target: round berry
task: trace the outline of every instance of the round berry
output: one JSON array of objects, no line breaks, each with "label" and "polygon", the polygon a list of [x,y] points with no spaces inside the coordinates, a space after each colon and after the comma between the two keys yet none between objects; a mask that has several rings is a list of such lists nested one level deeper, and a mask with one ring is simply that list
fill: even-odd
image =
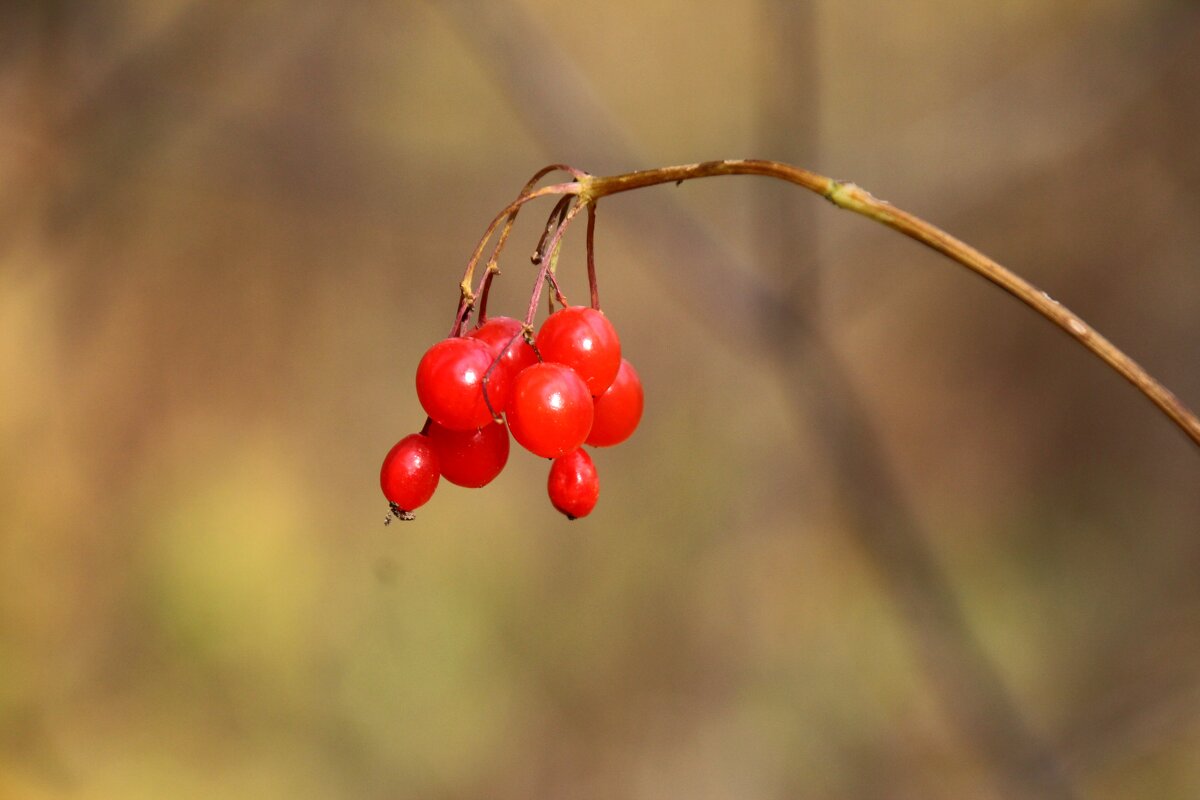
[{"label": "round berry", "polygon": [[405,517],[408,513],[425,504],[432,496],[439,482],[439,469],[438,460],[429,438],[423,434],[415,433],[402,438],[386,455],[382,465],[380,478],[383,494],[398,511],[398,516]]},{"label": "round berry", "polygon": [[621,361],[620,342],[615,329],[601,312],[590,307],[574,306],[559,310],[546,319],[536,337],[536,347],[545,361],[564,364],[574,369],[586,383],[591,394],[598,396],[604,392],[616,377]]},{"label": "round berry", "polygon": [[520,321],[509,317],[493,317],[467,334],[468,338],[476,339],[484,342],[490,346],[503,367],[507,368],[512,379],[524,369],[538,362],[537,354],[521,334],[525,325]]},{"label": "round berry", "polygon": [[561,364],[545,362],[524,369],[517,377],[507,410],[508,427],[516,441],[536,455],[552,458],[568,453],[582,445],[591,429],[593,418],[593,401],[585,383],[573,369]]},{"label": "round berry", "polygon": [[572,520],[588,515],[596,505],[599,494],[599,483],[596,469],[590,456],[583,449],[577,449],[555,459],[551,467],[548,480],[548,493],[553,506]]},{"label": "round berry", "polygon": [[615,445],[626,440],[635,430],[643,414],[644,396],[639,376],[627,360],[622,359],[616,378],[605,392],[594,399],[594,419],[592,428],[586,440],[587,444],[598,447]]},{"label": "round berry", "polygon": [[501,472],[507,461],[510,448],[508,431],[504,424],[492,422],[474,431],[458,431],[447,428],[432,421],[427,435],[436,454],[441,476],[457,485],[472,488],[482,487],[492,480]]},{"label": "round berry", "polygon": [[[495,358],[492,349],[482,341],[461,337],[452,337],[437,342],[424,354],[417,368],[416,387],[419,401],[426,412],[432,419],[445,427],[455,430],[474,430],[493,422],[493,410],[500,414],[507,402],[510,376],[506,370],[497,368],[488,372]],[[487,397],[485,401],[485,382]]]}]

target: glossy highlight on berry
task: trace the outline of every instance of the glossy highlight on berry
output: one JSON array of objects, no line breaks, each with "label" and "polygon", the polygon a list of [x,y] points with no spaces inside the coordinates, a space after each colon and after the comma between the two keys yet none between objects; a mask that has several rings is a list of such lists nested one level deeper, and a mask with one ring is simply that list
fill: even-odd
[{"label": "glossy highlight on berry", "polygon": [[437,487],[440,477],[438,460],[429,438],[419,432],[404,437],[392,447],[385,457],[381,468],[380,481],[383,493],[400,519],[411,519],[411,512],[428,502]]},{"label": "glossy highlight on berry", "polygon": [[[416,388],[419,401],[430,418],[447,428],[454,430],[475,430],[493,421],[493,412],[499,414],[507,404],[510,376],[506,369],[491,369],[495,356],[493,350],[483,341],[462,337],[453,337],[441,340],[428,349],[418,365],[416,376]],[[484,395],[485,379],[487,394],[486,400]]]},{"label": "glossy highlight on berry", "polygon": [[507,411],[507,417],[510,431],[519,444],[539,456],[553,458],[574,450],[584,443],[591,429],[594,414],[592,397],[585,383],[573,369],[561,364],[546,362],[525,369],[517,378]]},{"label": "glossy highlight on berry", "polygon": [[601,395],[616,377],[621,361],[620,341],[615,329],[602,312],[588,307],[572,306],[558,311],[548,317],[537,334],[536,343],[538,350],[545,361],[564,364],[575,370],[584,381],[592,395]]}]

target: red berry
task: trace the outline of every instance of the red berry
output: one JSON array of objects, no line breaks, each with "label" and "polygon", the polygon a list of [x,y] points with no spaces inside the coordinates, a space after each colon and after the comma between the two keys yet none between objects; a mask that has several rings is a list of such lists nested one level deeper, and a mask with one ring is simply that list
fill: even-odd
[{"label": "red berry", "polygon": [[438,460],[428,437],[416,432],[405,437],[392,447],[383,461],[380,478],[382,491],[388,501],[398,508],[401,516],[425,504],[432,496],[439,482],[439,471]]},{"label": "red berry", "polygon": [[568,453],[582,445],[591,429],[593,418],[593,401],[585,383],[573,369],[561,364],[545,362],[524,369],[517,378],[507,410],[508,424],[513,437],[524,447],[537,455],[552,458]]},{"label": "red berry", "polygon": [[477,339],[488,344],[499,359],[502,366],[507,368],[511,378],[515,378],[523,369],[538,362],[537,354],[521,334],[524,326],[519,320],[507,317],[493,317],[467,334],[468,338]]},{"label": "red berry", "polygon": [[[433,420],[452,430],[475,430],[494,421],[487,400],[491,402],[491,408],[500,413],[507,402],[510,376],[506,370],[498,368],[488,372],[495,358],[492,349],[482,341],[461,337],[452,337],[437,342],[424,354],[417,368],[416,383],[418,398],[426,412]],[[487,402],[483,396],[486,375]]]},{"label": "red berry", "polygon": [[436,455],[442,477],[459,486],[477,488],[486,485],[500,473],[507,461],[510,447],[508,431],[504,424],[492,422],[474,431],[457,431],[446,428],[436,422],[431,422],[428,435]]},{"label": "red berry", "polygon": [[572,520],[588,515],[596,505],[599,493],[599,484],[597,472],[590,456],[583,449],[577,449],[555,459],[551,467],[548,482],[548,491],[550,499],[555,508]]},{"label": "red berry", "polygon": [[592,429],[586,440],[587,444],[598,447],[615,445],[626,440],[636,428],[643,413],[644,400],[643,389],[638,375],[628,360],[622,359],[617,377],[605,392],[594,400],[594,419]]},{"label": "red berry", "polygon": [[615,329],[602,313],[589,307],[574,306],[559,310],[546,319],[536,337],[537,349],[545,361],[560,363],[572,367],[586,383],[592,395],[601,395],[616,377],[621,361],[620,342]]}]

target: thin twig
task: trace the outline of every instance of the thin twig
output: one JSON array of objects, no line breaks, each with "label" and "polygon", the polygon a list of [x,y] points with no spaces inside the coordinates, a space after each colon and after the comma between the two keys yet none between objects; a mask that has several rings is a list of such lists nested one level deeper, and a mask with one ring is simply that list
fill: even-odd
[{"label": "thin twig", "polygon": [[453,326],[449,335],[456,336],[460,334],[463,325],[477,297],[471,287],[474,271],[488,242],[502,223],[528,202],[545,196],[579,194],[581,184],[576,182],[546,185],[536,190],[524,191],[492,220],[469,260],[460,283],[460,298]]},{"label": "thin twig", "polygon": [[590,302],[593,309],[600,310],[594,250],[594,238],[596,219],[596,205],[590,202],[587,206],[588,216],[586,232],[586,259],[590,293]]}]

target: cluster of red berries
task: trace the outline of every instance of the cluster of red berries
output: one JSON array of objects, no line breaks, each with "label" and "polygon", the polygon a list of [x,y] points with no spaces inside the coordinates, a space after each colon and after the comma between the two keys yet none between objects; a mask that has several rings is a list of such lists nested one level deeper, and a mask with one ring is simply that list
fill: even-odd
[{"label": "cluster of red berries", "polygon": [[637,373],[622,356],[618,334],[603,313],[590,307],[569,306],[549,315],[534,338],[532,329],[509,317],[491,318],[464,335],[441,340],[428,349],[417,366],[416,381],[417,396],[429,418],[422,432],[403,437],[384,458],[380,484],[395,516],[405,519],[431,498],[441,477],[462,487],[482,487],[495,478],[505,466],[510,450],[509,434],[530,452],[553,460],[547,485],[551,503],[571,520],[591,513],[599,496],[597,469],[582,445],[611,446],[626,440],[637,426],[643,411],[643,390]]}]

